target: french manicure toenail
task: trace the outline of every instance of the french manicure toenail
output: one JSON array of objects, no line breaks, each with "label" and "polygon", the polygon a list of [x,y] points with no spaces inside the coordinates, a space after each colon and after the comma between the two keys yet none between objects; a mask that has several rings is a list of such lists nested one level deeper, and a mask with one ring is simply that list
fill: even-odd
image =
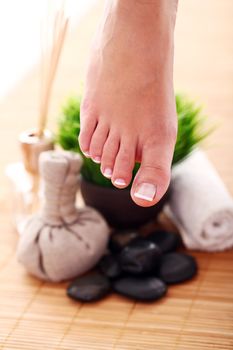
[{"label": "french manicure toenail", "polygon": [[138,188],[137,190],[134,194],[135,197],[141,199],[148,201],[150,201],[150,202],[154,200],[156,193],[156,186],[152,184],[148,183],[141,183]]},{"label": "french manicure toenail", "polygon": [[105,177],[110,178],[111,178],[112,174],[112,169],[110,168],[106,168],[103,173]]},{"label": "french manicure toenail", "polygon": [[102,159],[98,156],[94,157],[92,159],[95,163],[100,164],[101,160]]},{"label": "french manicure toenail", "polygon": [[115,181],[114,179],[114,184],[118,186],[126,186],[126,183],[124,179],[116,179]]},{"label": "french manicure toenail", "polygon": [[86,157],[90,157],[90,155],[88,151],[83,151],[83,153]]}]

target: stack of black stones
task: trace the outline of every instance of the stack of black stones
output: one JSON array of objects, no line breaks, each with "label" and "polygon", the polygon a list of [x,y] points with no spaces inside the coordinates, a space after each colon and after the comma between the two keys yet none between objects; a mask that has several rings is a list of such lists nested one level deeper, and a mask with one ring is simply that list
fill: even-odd
[{"label": "stack of black stones", "polygon": [[153,301],[162,298],[167,293],[168,285],[180,283],[190,279],[196,275],[197,271],[197,264],[194,257],[177,251],[179,249],[181,241],[178,235],[164,230],[160,230],[149,234],[145,237],[140,236],[136,231],[121,232],[115,232],[111,237],[109,244],[109,251],[101,260],[94,271],[75,280],[70,284],[67,290],[68,296],[75,300],[88,302],[98,300],[104,297],[113,291],[124,296],[135,300],[148,301]]}]

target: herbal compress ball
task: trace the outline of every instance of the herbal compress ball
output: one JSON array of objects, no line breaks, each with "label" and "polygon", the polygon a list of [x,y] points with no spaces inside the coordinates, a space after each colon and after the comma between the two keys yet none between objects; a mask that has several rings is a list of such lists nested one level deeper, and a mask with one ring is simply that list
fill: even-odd
[{"label": "herbal compress ball", "polygon": [[79,175],[82,162],[81,158],[77,153],[67,152],[49,151],[41,154],[40,159],[40,172],[43,188],[44,199],[41,211],[28,219],[23,233],[20,239],[18,249],[18,260],[24,265],[28,272],[42,279],[57,282],[75,277],[91,269],[98,261],[106,250],[109,236],[109,229],[103,217],[95,210],[89,207],[77,209],[75,205],[76,194],[79,186]]}]

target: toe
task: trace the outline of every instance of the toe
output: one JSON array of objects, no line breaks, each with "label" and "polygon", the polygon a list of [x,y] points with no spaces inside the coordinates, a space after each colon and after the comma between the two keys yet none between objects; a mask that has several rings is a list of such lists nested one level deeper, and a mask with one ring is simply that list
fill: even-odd
[{"label": "toe", "polygon": [[124,188],[128,186],[129,185],[132,178],[132,173],[135,163],[135,156],[136,144],[135,144],[129,140],[125,139],[121,139],[119,151],[116,158],[112,177],[112,181],[113,185],[119,188]]},{"label": "toe", "polygon": [[80,129],[79,142],[79,143],[82,153],[88,157],[90,156],[89,151],[91,141],[92,137],[97,125],[97,119],[93,118],[89,118],[89,120],[86,120],[83,124]]},{"label": "toe", "polygon": [[89,148],[89,154],[93,161],[97,163],[100,163],[101,161],[103,149],[105,143],[109,132],[109,129],[107,125],[104,125],[99,122],[92,136]]},{"label": "toe", "polygon": [[97,126],[97,115],[94,111],[89,108],[86,107],[84,103],[82,103],[80,110],[80,126],[79,143],[81,150],[84,154],[84,155],[89,156],[89,150],[92,137],[95,130]]},{"label": "toe", "polygon": [[131,190],[131,196],[135,203],[141,206],[146,207],[152,206],[158,202],[166,192],[168,188],[170,180],[170,174],[171,164],[174,146],[166,143],[158,145],[154,144],[143,146],[141,165],[139,170],[135,177]]},{"label": "toe", "polygon": [[101,171],[104,176],[110,179],[112,177],[115,161],[119,148],[120,141],[120,137],[117,134],[111,133],[111,130],[110,133],[104,145],[104,146],[101,159]]}]

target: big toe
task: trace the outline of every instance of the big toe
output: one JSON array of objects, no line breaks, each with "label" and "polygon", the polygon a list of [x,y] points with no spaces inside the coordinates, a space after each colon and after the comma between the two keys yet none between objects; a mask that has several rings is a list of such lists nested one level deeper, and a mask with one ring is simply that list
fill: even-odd
[{"label": "big toe", "polygon": [[143,148],[142,155],[141,165],[135,177],[131,190],[131,196],[133,200],[137,205],[145,207],[149,207],[155,205],[163,196],[166,192],[168,188],[170,181],[171,165],[174,147],[173,145],[167,146],[169,145],[164,143],[160,145],[155,145],[147,146],[147,145]]}]

